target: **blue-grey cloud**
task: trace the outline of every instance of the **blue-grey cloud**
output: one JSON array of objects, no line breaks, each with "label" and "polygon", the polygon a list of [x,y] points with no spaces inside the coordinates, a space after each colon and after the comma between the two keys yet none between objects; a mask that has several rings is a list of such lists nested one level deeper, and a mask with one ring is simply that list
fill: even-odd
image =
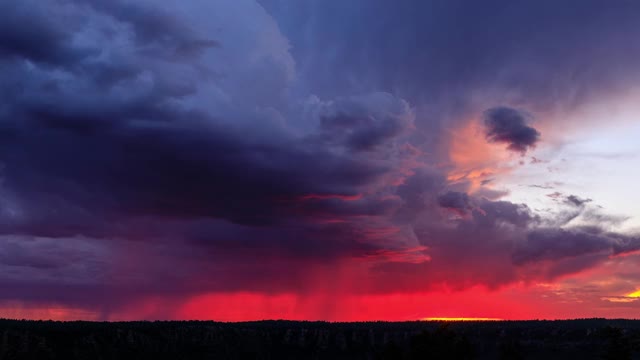
[{"label": "blue-grey cloud", "polygon": [[505,107],[497,107],[489,109],[484,112],[484,121],[486,138],[489,142],[506,144],[509,150],[524,154],[528,150],[536,145],[540,137],[540,133],[534,128],[527,125],[528,115],[516,109]]},{"label": "blue-grey cloud", "polygon": [[513,254],[514,261],[519,264],[542,261],[553,261],[568,258],[573,258],[593,254],[600,254],[601,258],[633,251],[640,249],[640,238],[612,233],[608,233],[597,227],[581,227],[583,228],[561,229],[556,228],[546,229],[542,228],[529,233],[525,241],[518,246]]},{"label": "blue-grey cloud", "polygon": [[437,199],[438,203],[441,207],[455,211],[461,214],[465,214],[470,211],[475,207],[471,204],[471,200],[468,194],[459,192],[449,191],[443,194],[439,195]]}]

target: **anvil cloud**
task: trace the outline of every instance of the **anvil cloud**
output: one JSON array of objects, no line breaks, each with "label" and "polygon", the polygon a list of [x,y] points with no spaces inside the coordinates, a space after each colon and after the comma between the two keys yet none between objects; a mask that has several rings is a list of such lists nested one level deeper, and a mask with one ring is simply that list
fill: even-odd
[{"label": "anvil cloud", "polygon": [[[625,1],[484,1],[340,1],[216,0],[164,1],[30,0],[0,3],[0,243],[0,316],[112,319],[217,318],[227,320],[278,317],[337,320],[406,319],[434,316],[529,317],[618,316],[638,303],[610,304],[601,298],[624,295],[640,278],[634,267],[640,248],[640,234],[618,226],[634,216],[604,209],[581,188],[553,192],[551,185],[507,183],[519,170],[545,162],[530,154],[565,144],[557,139],[596,125],[574,120],[591,105],[617,101],[632,92],[639,79],[640,5]],[[548,189],[546,209],[522,202],[509,195],[523,189]],[[558,289],[582,298],[584,308],[567,310]],[[464,299],[472,291],[485,298],[475,305]],[[390,311],[384,301],[408,309]],[[486,304],[497,302],[508,304],[503,310]],[[594,292],[583,291],[594,283],[602,285]],[[522,296],[531,308],[518,307]],[[442,309],[450,301],[458,307]]]}]

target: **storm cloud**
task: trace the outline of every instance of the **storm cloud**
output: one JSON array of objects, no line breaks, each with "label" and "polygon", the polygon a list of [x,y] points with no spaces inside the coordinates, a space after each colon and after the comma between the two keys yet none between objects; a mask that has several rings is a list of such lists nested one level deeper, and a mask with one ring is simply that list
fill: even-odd
[{"label": "storm cloud", "polygon": [[637,250],[640,246],[640,239],[634,237],[630,237],[613,234],[608,234],[599,229],[593,228],[589,228],[583,229],[578,228],[574,229],[539,229],[528,234],[526,241],[521,246],[514,254],[514,261],[521,263],[533,261],[550,260],[555,260],[566,257],[574,257],[592,253],[604,252],[608,254],[615,254]]},{"label": "storm cloud", "polygon": [[449,192],[439,195],[437,199],[439,205],[444,208],[452,210],[459,213],[461,215],[465,215],[467,211],[470,211],[474,208],[468,195],[469,194],[464,193],[449,191]]}]

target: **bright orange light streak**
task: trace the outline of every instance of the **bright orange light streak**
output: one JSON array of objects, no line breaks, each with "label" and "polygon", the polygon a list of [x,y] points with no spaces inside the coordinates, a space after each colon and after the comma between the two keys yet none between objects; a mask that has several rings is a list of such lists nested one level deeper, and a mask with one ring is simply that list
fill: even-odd
[{"label": "bright orange light streak", "polygon": [[640,298],[640,290],[638,290],[634,292],[627,295],[627,297],[636,298]]}]

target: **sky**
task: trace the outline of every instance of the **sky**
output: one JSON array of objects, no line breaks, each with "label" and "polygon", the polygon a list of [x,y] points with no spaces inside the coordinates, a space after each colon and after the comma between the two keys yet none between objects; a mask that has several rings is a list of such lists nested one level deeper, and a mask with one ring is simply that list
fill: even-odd
[{"label": "sky", "polygon": [[69,320],[208,319],[226,321],[281,319],[345,321],[445,318],[554,319],[595,317],[640,318],[640,193],[637,189],[640,142],[640,2],[628,0],[427,0],[164,0],[25,0],[0,3],[0,317]]}]

